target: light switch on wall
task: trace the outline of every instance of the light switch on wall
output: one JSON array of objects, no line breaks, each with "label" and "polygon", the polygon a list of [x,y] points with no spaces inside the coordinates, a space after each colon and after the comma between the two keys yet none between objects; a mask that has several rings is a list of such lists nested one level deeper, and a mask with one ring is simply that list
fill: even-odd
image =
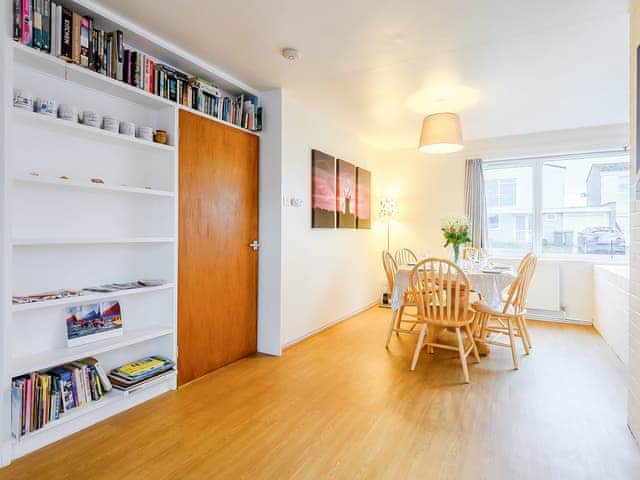
[{"label": "light switch on wall", "polygon": [[292,196],[283,196],[283,205],[286,207],[301,207],[303,204],[303,200],[300,198]]}]

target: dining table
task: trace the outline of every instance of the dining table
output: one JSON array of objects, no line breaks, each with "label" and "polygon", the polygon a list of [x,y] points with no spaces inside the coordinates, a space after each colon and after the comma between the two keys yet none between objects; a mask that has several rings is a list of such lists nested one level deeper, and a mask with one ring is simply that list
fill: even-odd
[{"label": "dining table", "polygon": [[[503,300],[503,291],[518,277],[513,266],[495,264],[488,262],[481,263],[468,261],[463,261],[460,266],[469,280],[471,290],[479,294],[482,302],[494,309],[500,310]],[[392,322],[396,323],[399,310],[404,305],[405,294],[409,288],[411,272],[415,265],[399,265],[395,278],[391,298]],[[488,348],[481,344],[479,349],[481,354],[488,354]],[[475,322],[471,329],[475,332]],[[436,332],[431,332],[428,336],[432,336]]]}]

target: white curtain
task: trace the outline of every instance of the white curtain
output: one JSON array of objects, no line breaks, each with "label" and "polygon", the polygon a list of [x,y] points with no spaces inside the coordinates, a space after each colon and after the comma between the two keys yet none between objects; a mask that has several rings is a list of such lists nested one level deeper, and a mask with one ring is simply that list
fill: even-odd
[{"label": "white curtain", "polygon": [[465,208],[466,214],[471,223],[471,232],[472,246],[480,248],[487,248],[487,215],[485,193],[485,186],[484,177],[481,159],[467,159],[465,170]]}]

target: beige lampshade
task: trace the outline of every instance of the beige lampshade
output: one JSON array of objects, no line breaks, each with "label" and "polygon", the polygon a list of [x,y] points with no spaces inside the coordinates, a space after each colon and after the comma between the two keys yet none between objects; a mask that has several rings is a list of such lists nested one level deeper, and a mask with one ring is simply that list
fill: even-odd
[{"label": "beige lampshade", "polygon": [[437,113],[425,117],[423,121],[419,147],[419,151],[423,153],[430,153],[439,154],[456,152],[463,149],[462,136],[459,115],[452,113]]}]

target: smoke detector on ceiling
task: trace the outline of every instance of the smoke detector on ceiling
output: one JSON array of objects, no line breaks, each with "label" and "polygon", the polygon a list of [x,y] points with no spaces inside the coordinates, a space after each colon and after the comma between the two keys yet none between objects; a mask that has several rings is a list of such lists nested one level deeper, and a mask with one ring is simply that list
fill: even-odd
[{"label": "smoke detector on ceiling", "polygon": [[281,53],[284,58],[290,61],[294,61],[299,59],[300,56],[298,50],[294,48],[286,47],[281,50]]}]

